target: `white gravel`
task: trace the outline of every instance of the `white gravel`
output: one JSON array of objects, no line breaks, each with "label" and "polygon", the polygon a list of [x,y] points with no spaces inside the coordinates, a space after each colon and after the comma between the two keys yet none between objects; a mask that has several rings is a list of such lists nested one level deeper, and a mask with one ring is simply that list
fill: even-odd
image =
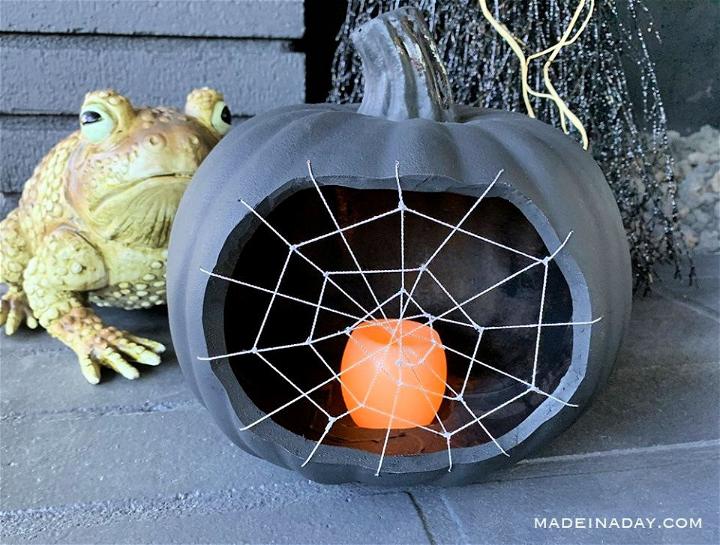
[{"label": "white gravel", "polygon": [[719,252],[720,246],[720,131],[706,124],[698,131],[687,136],[682,136],[674,131],[669,131],[670,148],[675,159],[675,173],[679,181],[678,202],[681,226],[690,247],[701,253]]}]

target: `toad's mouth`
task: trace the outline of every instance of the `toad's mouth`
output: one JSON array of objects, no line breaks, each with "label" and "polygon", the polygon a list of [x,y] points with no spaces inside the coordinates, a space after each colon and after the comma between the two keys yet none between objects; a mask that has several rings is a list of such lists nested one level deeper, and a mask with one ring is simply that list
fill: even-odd
[{"label": "toad's mouth", "polygon": [[101,199],[91,212],[91,222],[106,239],[154,247],[159,247],[166,244],[174,217],[181,198],[192,176],[191,174],[166,174],[143,178]]},{"label": "toad's mouth", "polygon": [[133,200],[146,191],[151,192],[160,198],[164,195],[168,197],[176,196],[178,189],[182,189],[181,195],[194,173],[164,173],[138,179],[123,186],[101,198],[95,205],[91,211],[94,213],[102,213],[103,209],[107,207],[113,208],[119,203],[126,203]]}]

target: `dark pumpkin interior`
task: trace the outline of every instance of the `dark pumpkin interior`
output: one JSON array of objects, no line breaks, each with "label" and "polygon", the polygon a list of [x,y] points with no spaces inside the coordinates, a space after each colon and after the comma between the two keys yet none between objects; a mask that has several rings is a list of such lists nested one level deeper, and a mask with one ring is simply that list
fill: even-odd
[{"label": "dark pumpkin interior", "polygon": [[[286,381],[277,370],[305,392],[333,377],[329,370],[307,346],[265,353],[272,366],[254,354],[230,357],[231,367],[240,387],[262,412],[268,413],[298,397],[298,390]],[[463,234],[455,234],[429,267],[457,301],[464,301],[532,263],[528,258]],[[538,265],[483,295],[463,308],[477,323],[488,326],[537,323],[544,270]],[[467,230],[542,259],[549,252],[538,234],[518,208],[503,198],[486,198],[462,225]],[[287,244],[254,217],[248,215],[249,233],[236,248],[233,278],[274,290],[288,253]],[[295,192],[262,214],[290,243],[297,244],[335,229],[313,186]],[[247,287],[229,283],[224,302],[225,345],[228,353],[252,348],[272,296]],[[537,328],[485,330],[478,351],[478,359],[530,383],[531,379]],[[400,268],[400,214],[395,214],[347,231],[346,236],[363,270]],[[397,192],[385,189],[359,189],[328,185],[321,190],[342,227],[388,211],[397,205]],[[311,306],[276,297],[257,346],[262,347],[301,343],[307,339],[316,313]],[[547,397],[530,393],[481,419],[487,431],[473,423],[450,439],[452,447],[468,447],[483,444],[510,431],[526,418]],[[524,383],[475,363],[471,372],[464,399],[475,415],[482,416],[529,388]],[[541,337],[536,386],[547,393],[555,390],[570,365],[572,346],[572,326],[545,327]],[[405,191],[406,205],[454,226],[475,202],[476,197],[448,192]],[[411,215],[405,215],[406,268],[424,263],[450,232],[448,228]],[[310,440],[318,440],[326,429],[327,417],[305,398],[272,416],[275,423]],[[336,422],[322,444],[344,446],[379,453],[384,444],[385,430],[358,428],[349,416]],[[324,276],[299,257],[290,258],[280,292],[306,301],[317,301]],[[445,438],[420,428],[392,430],[386,455],[406,455],[447,449]],[[569,287],[558,266],[550,263],[543,318],[544,322],[571,322],[572,305]],[[324,271],[355,270],[355,266],[340,236],[336,235],[301,248],[304,254]],[[444,344],[471,355],[478,337],[475,329],[438,321],[433,324]],[[418,284],[415,296],[426,312],[437,315],[453,306],[446,293],[426,274]],[[309,396],[334,416],[345,412],[339,381],[331,380]],[[474,420],[462,402],[445,399],[438,414],[450,432]],[[376,304],[360,275],[333,276],[338,285],[366,309]],[[366,275],[379,302],[399,291],[400,274],[394,273]],[[353,319],[325,311],[319,311],[314,338],[337,332],[353,324]],[[315,345],[334,370],[338,371],[347,336],[341,335]],[[322,305],[355,315],[360,311],[339,288],[327,286]],[[448,352],[448,385],[459,391],[468,370],[468,360]],[[395,299],[383,307],[388,318],[398,318],[399,302]],[[405,283],[409,290],[418,273],[405,273]],[[446,317],[463,322],[463,314],[456,310]],[[409,314],[418,314],[411,304]],[[440,430],[438,422],[429,427]]]}]

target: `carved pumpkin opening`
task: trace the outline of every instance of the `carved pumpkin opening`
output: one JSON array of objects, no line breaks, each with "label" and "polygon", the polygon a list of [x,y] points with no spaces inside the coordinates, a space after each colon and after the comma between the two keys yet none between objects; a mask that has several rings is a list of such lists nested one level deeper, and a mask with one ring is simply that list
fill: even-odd
[{"label": "carved pumpkin opening", "polygon": [[[235,282],[211,276],[206,293],[206,311],[222,309],[222,331],[205,327],[211,354],[236,354],[213,365],[230,365],[232,373],[218,374],[230,393],[239,387],[246,402],[234,406],[243,422],[274,423],[309,442],[346,447],[387,456],[427,453],[494,442],[516,428],[557,390],[571,365],[574,333],[573,320],[573,298],[565,275],[555,260],[541,261],[552,253],[524,213],[496,190],[479,199],[483,187],[449,188],[436,180],[402,180],[405,213],[398,212],[398,192],[389,180],[324,180],[319,187],[332,217],[312,184],[295,180],[276,192],[241,220],[227,241],[216,267]],[[374,308],[373,318],[408,318],[432,325],[447,350],[447,387],[435,421],[427,426],[387,430],[358,427],[349,415],[330,421],[347,411],[338,374],[349,331]],[[575,386],[582,380],[582,370],[573,370]],[[538,345],[540,305],[543,325]],[[574,390],[573,386],[561,396],[569,400]]]}]

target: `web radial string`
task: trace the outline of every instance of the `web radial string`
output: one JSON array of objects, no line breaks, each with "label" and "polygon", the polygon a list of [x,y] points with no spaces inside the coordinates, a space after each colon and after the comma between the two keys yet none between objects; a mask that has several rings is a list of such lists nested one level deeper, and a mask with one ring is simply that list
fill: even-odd
[{"label": "web radial string", "polygon": [[[456,234],[463,224],[482,201],[499,179],[503,172],[501,169],[493,180],[476,200],[470,208],[462,217],[455,226],[452,226],[451,231],[430,256],[421,266],[420,272],[417,276],[409,292],[408,299],[411,299],[422,277],[423,273],[427,268],[452,238]],[[407,309],[403,308],[402,313],[404,314]]]},{"label": "web radial string", "polygon": [[[313,174],[311,162],[307,160],[307,165],[309,176],[317,192],[324,207],[328,213],[336,229],[356,268],[376,305],[379,305],[379,301],[364,272],[359,262],[337,220],[319,186]],[[384,319],[388,319],[381,306],[379,310]]]}]

